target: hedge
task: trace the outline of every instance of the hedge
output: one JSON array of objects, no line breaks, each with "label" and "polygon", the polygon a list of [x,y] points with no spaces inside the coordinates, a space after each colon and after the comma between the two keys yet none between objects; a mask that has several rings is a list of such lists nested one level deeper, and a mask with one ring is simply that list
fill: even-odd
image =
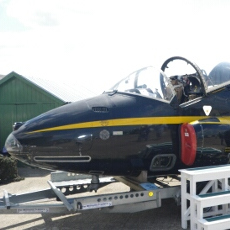
[{"label": "hedge", "polygon": [[0,183],[5,183],[9,182],[22,180],[24,178],[22,178],[18,175],[17,160],[15,158],[11,157],[0,157]]}]

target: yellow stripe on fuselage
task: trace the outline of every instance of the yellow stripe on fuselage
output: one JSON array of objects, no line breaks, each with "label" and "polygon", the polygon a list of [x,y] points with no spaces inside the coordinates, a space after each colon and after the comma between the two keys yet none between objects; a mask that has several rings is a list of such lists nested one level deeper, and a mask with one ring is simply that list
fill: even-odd
[{"label": "yellow stripe on fuselage", "polygon": [[[143,125],[154,125],[173,124],[177,124],[188,123],[199,120],[210,118],[207,116],[174,116],[172,117],[155,117],[133,118],[127,118],[117,119],[103,120],[86,122],[71,124],[43,129],[37,130],[28,133],[31,133],[56,131],[58,131],[75,129],[88,128],[109,127],[122,126]],[[230,117],[218,117],[218,120],[219,118],[221,124],[230,124]],[[208,124],[216,124],[216,122],[208,122]],[[204,123],[207,124],[207,122]]]}]

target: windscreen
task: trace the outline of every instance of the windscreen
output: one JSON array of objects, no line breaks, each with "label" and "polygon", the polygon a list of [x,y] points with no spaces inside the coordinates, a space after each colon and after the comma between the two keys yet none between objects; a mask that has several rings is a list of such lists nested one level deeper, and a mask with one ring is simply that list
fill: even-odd
[{"label": "windscreen", "polygon": [[170,81],[169,80],[165,75],[164,73],[152,67],[148,67],[141,69],[132,73],[112,87],[111,90],[116,90],[122,92],[137,94],[144,96],[151,97],[151,98],[169,101],[171,100],[173,96],[173,92]]}]

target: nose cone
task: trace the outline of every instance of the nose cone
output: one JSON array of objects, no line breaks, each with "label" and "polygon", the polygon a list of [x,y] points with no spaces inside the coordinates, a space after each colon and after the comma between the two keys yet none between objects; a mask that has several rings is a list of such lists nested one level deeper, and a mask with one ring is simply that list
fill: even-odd
[{"label": "nose cone", "polygon": [[11,133],[8,137],[5,143],[5,147],[6,147],[8,153],[15,156],[19,154],[22,150],[22,146],[19,141],[15,138],[15,136]]},{"label": "nose cone", "polygon": [[101,149],[92,152],[92,148],[96,134],[98,137],[98,128],[102,129],[102,121],[109,118],[110,114],[107,110],[101,112],[100,108],[109,108],[110,104],[111,104],[108,95],[100,95],[100,96],[93,98],[76,102],[59,107],[42,114],[25,122],[17,129],[10,134],[7,139],[5,145],[6,148],[9,153],[22,162],[35,166],[55,169],[59,167],[62,171],[69,167],[65,164],[69,162],[75,171],[76,164],[80,164],[81,169],[85,168],[85,164],[91,161],[92,154],[95,156]]}]

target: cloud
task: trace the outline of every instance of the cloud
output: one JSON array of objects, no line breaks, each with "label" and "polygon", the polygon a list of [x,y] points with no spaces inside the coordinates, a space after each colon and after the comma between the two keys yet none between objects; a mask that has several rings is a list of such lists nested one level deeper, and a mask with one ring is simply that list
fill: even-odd
[{"label": "cloud", "polygon": [[[96,83],[101,84],[97,87],[108,88],[125,75],[132,71],[147,65],[154,65],[159,68],[165,59],[171,56],[178,55],[184,56],[198,63],[204,59],[210,59],[214,54],[229,53],[226,45],[230,37],[227,31],[229,18],[226,6],[220,6],[214,1],[199,1],[195,0],[189,1],[180,0],[172,1],[158,1],[144,0],[140,1],[126,0],[109,1],[105,0],[70,0],[66,1],[56,0],[1,0],[4,4],[8,17],[0,23],[7,25],[12,18],[23,26],[17,30],[0,32],[0,54],[1,72],[7,74],[13,70],[21,74],[41,77],[56,78],[78,78],[80,82],[87,84],[91,87],[95,87]],[[217,16],[218,10],[223,14]]]},{"label": "cloud", "polygon": [[9,3],[7,10],[8,15],[17,19],[18,20],[23,24],[28,27],[41,26],[46,26],[50,25],[52,26],[57,24],[57,20],[55,18],[55,14],[52,10],[51,1],[47,1],[46,3],[43,1],[36,1],[20,0],[22,1],[11,0]]},{"label": "cloud", "polygon": [[9,16],[16,18],[22,23],[27,26],[31,28],[43,26],[53,26],[61,24],[65,24],[66,25],[76,23],[75,19],[79,19],[79,15],[82,16],[86,14],[91,14],[95,5],[94,1],[72,0],[65,1],[57,0],[48,0],[50,1],[42,0],[32,0],[34,1],[26,0],[21,0],[19,1],[15,0],[11,0],[8,5],[7,12]]}]

